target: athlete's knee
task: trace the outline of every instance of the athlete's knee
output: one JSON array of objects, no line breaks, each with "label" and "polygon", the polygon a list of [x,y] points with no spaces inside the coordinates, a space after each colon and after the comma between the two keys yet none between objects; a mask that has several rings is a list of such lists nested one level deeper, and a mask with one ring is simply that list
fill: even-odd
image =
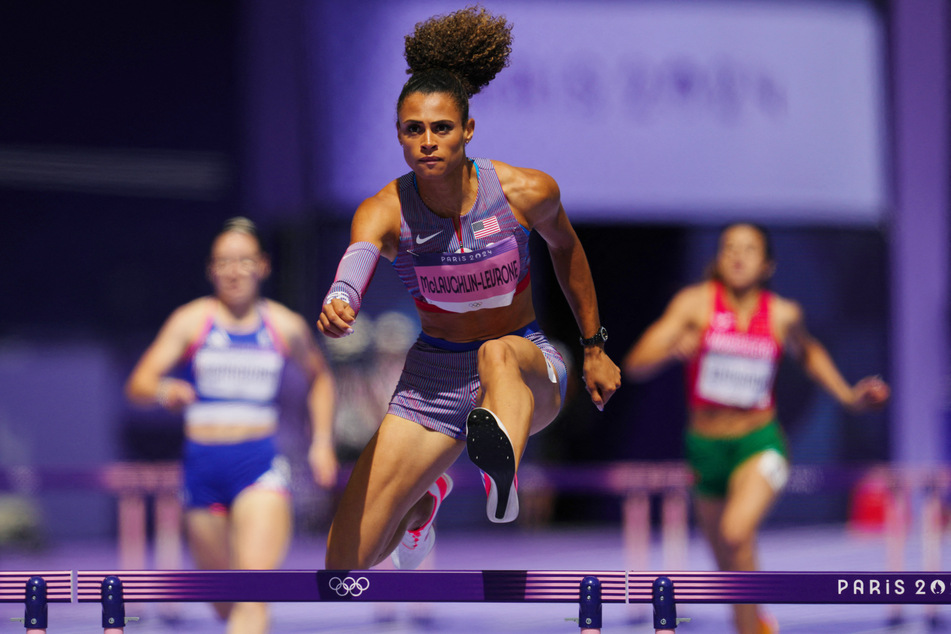
[{"label": "athlete's knee", "polygon": [[730,519],[725,517],[720,525],[718,538],[721,544],[732,560],[748,552],[752,553],[754,549],[756,536],[757,527],[748,523]]},{"label": "athlete's knee", "polygon": [[500,340],[488,340],[480,347],[478,352],[479,374],[515,374],[519,372],[517,358],[515,352],[509,344]]},{"label": "athlete's knee", "polygon": [[502,340],[497,339],[484,342],[479,348],[478,355],[480,363],[504,364],[515,363],[515,356],[514,351],[508,343]]}]

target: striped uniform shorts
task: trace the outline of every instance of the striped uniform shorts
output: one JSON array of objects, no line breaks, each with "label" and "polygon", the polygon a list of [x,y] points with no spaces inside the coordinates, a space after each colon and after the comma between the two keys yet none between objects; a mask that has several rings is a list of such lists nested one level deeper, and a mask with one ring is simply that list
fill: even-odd
[{"label": "striped uniform shorts", "polygon": [[[454,438],[464,438],[467,415],[476,406],[480,386],[478,374],[478,349],[485,341],[459,343],[446,341],[421,333],[415,344],[408,352],[402,373],[388,408],[388,413],[413,421],[429,429],[440,432]],[[510,334],[521,336],[533,342],[542,352],[548,365],[549,377],[558,384],[563,406],[567,384],[567,367],[562,357],[541,331],[536,321]]]}]

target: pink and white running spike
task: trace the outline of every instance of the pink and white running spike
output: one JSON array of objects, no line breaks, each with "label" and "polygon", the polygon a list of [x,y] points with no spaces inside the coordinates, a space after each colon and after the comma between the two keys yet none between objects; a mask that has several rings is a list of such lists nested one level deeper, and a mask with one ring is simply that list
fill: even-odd
[{"label": "pink and white running spike", "polygon": [[435,541],[434,520],[441,504],[451,491],[454,483],[448,474],[443,474],[427,489],[427,495],[432,496],[434,500],[433,509],[429,517],[422,525],[417,528],[406,531],[397,547],[391,554],[391,560],[397,569],[406,570],[417,569],[433,548]]}]

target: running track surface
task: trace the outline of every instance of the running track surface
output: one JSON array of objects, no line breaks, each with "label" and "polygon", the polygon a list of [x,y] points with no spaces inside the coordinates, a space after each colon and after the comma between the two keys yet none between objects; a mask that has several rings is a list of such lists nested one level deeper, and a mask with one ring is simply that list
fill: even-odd
[{"label": "running track surface", "polygon": [[[462,634],[514,632],[555,634],[579,632],[577,624],[566,619],[578,617],[577,604],[489,604],[485,603],[401,604],[315,604],[281,603],[272,605],[272,632],[293,634],[318,632],[388,634],[431,632]],[[622,570],[624,566],[619,528],[526,530],[513,526],[488,525],[480,530],[448,528],[440,532],[430,568],[453,570],[505,569],[556,570]],[[882,535],[855,536],[839,525],[766,530],[761,537],[761,566],[766,570],[851,571],[885,571],[885,545]],[[927,632],[951,632],[951,607],[939,606],[935,613],[939,627],[931,629],[932,621],[924,606],[905,606],[901,611],[902,623],[896,627],[887,627],[893,608],[883,605],[775,605],[768,608],[779,620],[783,634],[915,634]],[[115,545],[109,541],[59,543],[37,552],[3,552],[0,557],[3,570],[60,569],[87,570],[115,568]],[[187,603],[170,605],[128,604],[127,615],[141,617],[127,626],[127,634],[162,634],[172,631],[200,634],[224,633],[224,625],[215,620],[208,605]],[[49,608],[49,634],[85,634],[98,631],[101,608],[95,604],[51,604]],[[728,605],[678,605],[678,616],[692,618],[677,629],[684,634],[721,634],[731,632]],[[651,633],[649,606],[604,605],[603,633]],[[316,569],[323,566],[323,537],[297,537],[285,569]],[[705,544],[695,535],[689,542],[688,557],[691,570],[713,570],[713,564]],[[24,616],[22,605],[4,604],[0,606],[0,631],[23,631],[22,626],[7,619]],[[921,544],[912,537],[905,552],[909,570],[921,570]],[[651,569],[662,569],[660,544],[653,544],[651,555]],[[941,570],[951,570],[951,552],[944,553]]]}]

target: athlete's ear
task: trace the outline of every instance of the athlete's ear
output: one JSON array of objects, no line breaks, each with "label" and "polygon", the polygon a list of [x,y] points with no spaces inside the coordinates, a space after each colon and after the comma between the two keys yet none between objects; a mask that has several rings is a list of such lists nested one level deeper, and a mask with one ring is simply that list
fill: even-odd
[{"label": "athlete's ear", "polygon": [[777,266],[776,262],[770,262],[765,265],[764,273],[762,277],[764,283],[769,281],[775,273]]},{"label": "athlete's ear", "polygon": [[467,144],[471,141],[474,134],[475,127],[475,123],[474,119],[470,118],[467,122],[465,128],[465,133],[464,135],[465,139],[465,143]]},{"label": "athlete's ear", "polygon": [[269,257],[264,253],[259,254],[258,271],[258,279],[262,281],[266,280],[269,276],[271,272],[271,265]]}]

